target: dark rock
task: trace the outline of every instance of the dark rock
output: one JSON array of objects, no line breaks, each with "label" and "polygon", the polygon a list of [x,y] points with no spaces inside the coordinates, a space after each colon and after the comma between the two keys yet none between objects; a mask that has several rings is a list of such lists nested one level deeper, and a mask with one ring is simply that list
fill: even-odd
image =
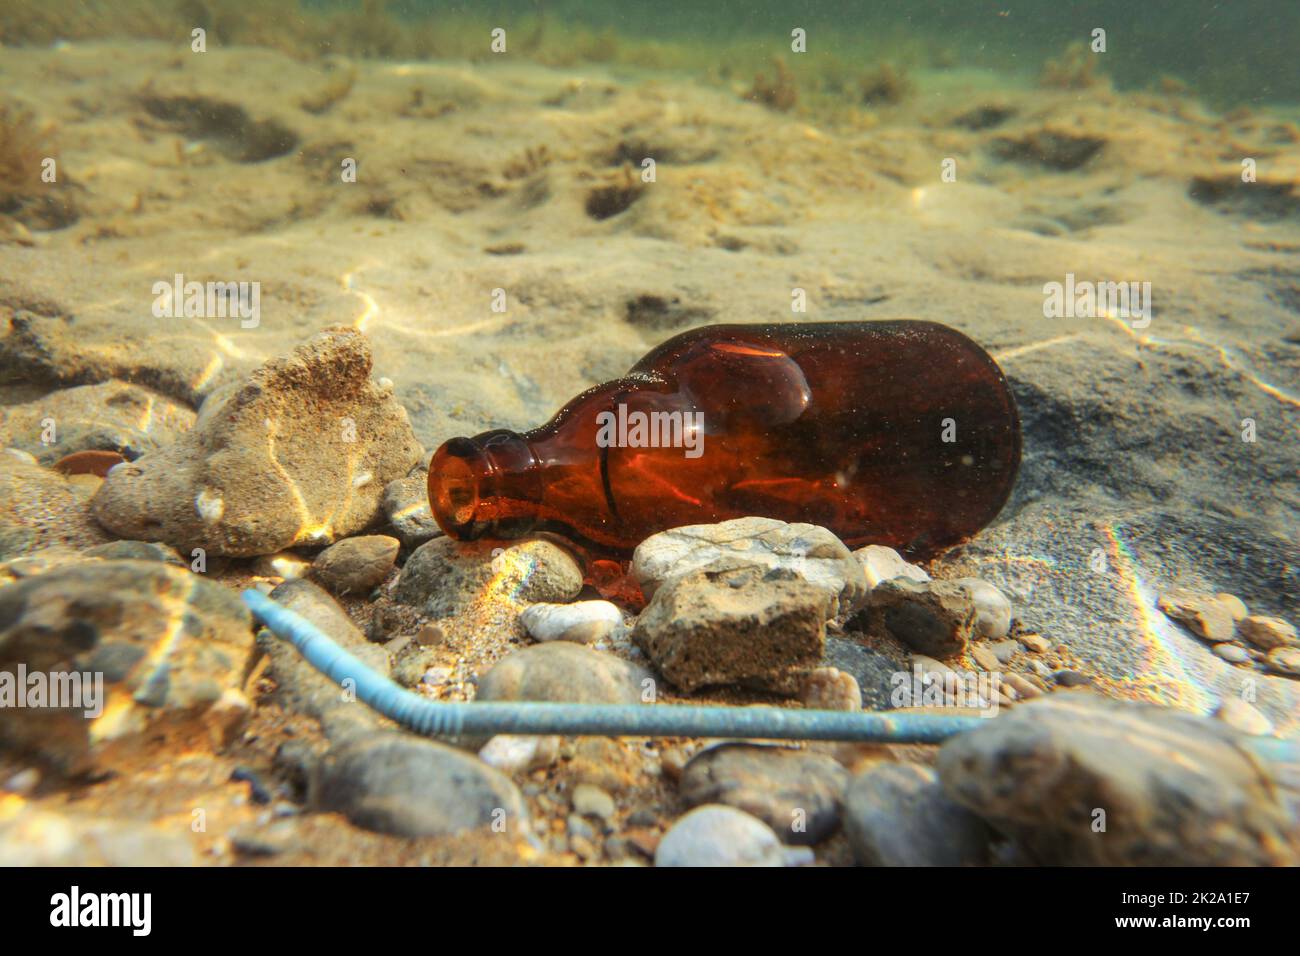
[{"label": "dark rock", "polygon": [[948,581],[919,582],[903,578],[896,578],[881,583],[872,590],[864,613],[868,629],[879,628],[913,650],[934,658],[952,657],[963,653],[974,631],[976,609],[969,590],[959,583]]},{"label": "dark rock", "polygon": [[849,779],[849,773],[829,756],[808,751],[748,744],[725,744],[702,751],[687,764],[680,782],[681,797],[691,806],[713,803],[736,807],[764,821],[785,843],[805,845],[818,844],[838,830],[844,789]]},{"label": "dark rock", "polygon": [[986,825],[976,816],[946,796],[934,770],[919,764],[881,763],[854,777],[845,794],[844,827],[860,866],[962,866],[983,865],[988,862],[990,833]]},{"label": "dark rock", "polygon": [[1300,864],[1300,835],[1283,802],[1281,786],[1269,766],[1246,750],[1239,735],[1222,722],[1176,710],[1105,698],[1081,690],[1036,699],[949,741],[941,748],[937,767],[947,794],[1012,838],[1037,862],[1048,865],[1176,866],[1255,866]]},{"label": "dark rock", "polygon": [[393,567],[401,544],[397,539],[383,535],[368,535],[344,539],[327,548],[318,555],[312,564],[312,575],[332,592],[340,595],[366,591],[383,581]]}]

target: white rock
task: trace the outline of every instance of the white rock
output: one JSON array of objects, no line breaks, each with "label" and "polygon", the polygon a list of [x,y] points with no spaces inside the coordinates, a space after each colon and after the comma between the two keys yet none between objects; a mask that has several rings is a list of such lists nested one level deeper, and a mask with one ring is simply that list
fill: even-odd
[{"label": "white rock", "polygon": [[312,566],[312,562],[290,551],[282,551],[256,558],[251,569],[254,575],[265,577],[277,577],[286,580],[296,580],[307,576]]},{"label": "white rock", "polygon": [[660,867],[727,867],[740,866],[781,867],[787,864],[786,854],[776,834],[762,821],[740,810],[728,806],[709,804],[697,808],[680,818],[660,841],[655,854],[655,866]]},{"label": "white rock", "polygon": [[976,613],[975,630],[980,638],[997,640],[1006,637],[1010,629],[1012,614],[1011,604],[998,588],[986,581],[976,578],[962,578],[954,581],[965,588],[975,606]]},{"label": "white rock", "polygon": [[827,528],[805,523],[787,523],[764,517],[746,517],[713,524],[685,526],[661,532],[646,539],[634,551],[631,568],[648,601],[667,582],[704,568],[725,569],[748,567],[787,571],[830,594],[833,600],[828,603],[829,618],[845,616],[861,605],[869,591],[862,568],[847,547]]},{"label": "white rock", "polygon": [[530,770],[549,765],[559,757],[560,737],[549,736],[495,735],[478,752],[479,758],[491,766],[506,773]]},{"label": "white rock", "polygon": [[1223,698],[1214,714],[1216,718],[1242,733],[1249,735],[1268,735],[1273,733],[1274,727],[1267,717],[1256,708],[1240,698],[1230,696]]},{"label": "white rock", "polygon": [[901,577],[920,582],[930,581],[930,576],[920,567],[909,563],[894,549],[878,545],[869,545],[853,552],[854,556],[862,566],[866,577],[868,587],[873,588],[883,581]]},{"label": "white rock", "polygon": [[591,643],[608,637],[622,622],[622,614],[614,604],[600,599],[566,604],[541,602],[530,605],[520,615],[521,622],[530,635],[539,642],[562,640],[580,643]]}]

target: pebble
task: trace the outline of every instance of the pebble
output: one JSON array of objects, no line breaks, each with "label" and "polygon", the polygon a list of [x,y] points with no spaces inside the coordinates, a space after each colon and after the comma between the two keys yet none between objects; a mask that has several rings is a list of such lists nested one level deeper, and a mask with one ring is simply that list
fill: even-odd
[{"label": "pebble", "polygon": [[935,658],[955,656],[964,652],[974,630],[976,609],[969,589],[953,581],[914,582],[904,577],[883,582],[871,591],[865,613],[868,629],[877,632],[882,630],[916,652]]},{"label": "pebble", "polygon": [[462,543],[446,537],[438,537],[422,545],[411,554],[403,568],[393,595],[398,602],[419,607],[434,619],[462,614],[477,602],[493,597],[521,602],[568,602],[577,596],[583,585],[583,575],[575,560],[566,550],[547,540],[527,540],[502,548],[492,548],[476,543]]},{"label": "pebble", "polygon": [[1030,653],[1041,654],[1045,653],[1051,649],[1051,643],[1041,635],[1037,634],[1024,634],[1018,636],[1018,640]]},{"label": "pebble", "polygon": [[611,654],[594,650],[571,642],[559,641],[525,647],[508,655],[480,678],[477,699],[483,701],[523,700],[604,704],[637,704],[643,702],[643,692],[653,691],[654,681],[650,673]]},{"label": "pebble", "polygon": [[1229,643],[1221,643],[1213,646],[1212,651],[1220,658],[1227,662],[1235,664],[1248,662],[1250,659],[1249,655],[1245,649],[1238,645]]},{"label": "pebble", "polygon": [[488,765],[507,773],[524,772],[551,765],[559,758],[560,738],[555,736],[521,735],[495,735],[478,752],[479,758]]},{"label": "pebble", "polygon": [[140,560],[157,561],[183,567],[188,569],[188,565],[173,548],[159,542],[153,542],[121,540],[89,548],[82,552],[83,557],[105,560]]},{"label": "pebble", "polygon": [[688,805],[723,804],[737,808],[765,822],[786,844],[817,845],[838,830],[844,790],[849,780],[848,772],[829,756],[811,751],[749,744],[724,744],[701,751],[686,765],[680,783],[680,794]]},{"label": "pebble", "polygon": [[811,709],[841,711],[860,711],[863,707],[861,690],[857,680],[854,676],[835,667],[818,667],[809,673],[801,689],[801,701],[806,708]]},{"label": "pebble", "polygon": [[1088,686],[1093,683],[1092,678],[1077,671],[1066,669],[1054,671],[1052,677],[1060,687],[1070,688]]},{"label": "pebble", "polygon": [[974,643],[969,649],[970,656],[981,669],[990,672],[995,672],[1001,670],[1001,663],[996,655],[986,647]]},{"label": "pebble", "polygon": [[847,615],[860,605],[868,590],[861,563],[831,531],[816,525],[800,523],[790,524],[769,518],[746,517],[713,524],[679,527],[650,536],[635,549],[630,569],[648,600],[670,581],[710,568],[715,571],[753,568],[770,575],[772,580],[793,578],[823,592],[829,600],[824,603],[827,619]]},{"label": "pebble", "polygon": [[1239,697],[1229,696],[1222,699],[1214,714],[1216,718],[1244,734],[1255,736],[1271,735],[1275,731],[1272,722],[1254,706]]},{"label": "pebble", "polygon": [[707,569],[676,576],[661,586],[638,618],[631,637],[668,681],[688,693],[709,685],[742,685],[790,695],[798,694],[809,672],[818,666],[824,652],[828,591],[795,576],[774,578],[760,567],[751,566],[721,570]]},{"label": "pebble", "polygon": [[386,483],[406,475],[422,453],[403,406],[370,379],[372,357],[366,335],[351,327],[335,327],[318,333],[288,356],[271,359],[218,401],[206,403],[196,426],[170,443],[111,471],[91,505],[98,522],[122,538],[165,541],[186,553],[199,546],[209,554],[244,557],[268,554],[298,545],[326,545],[366,528],[381,517],[380,498]]},{"label": "pebble", "polygon": [[991,834],[984,821],[945,795],[934,769],[913,763],[879,763],[851,780],[846,790],[843,825],[858,864],[865,866],[973,866],[987,864]]},{"label": "pebble", "polygon": [[281,551],[272,554],[260,556],[253,561],[251,568],[253,574],[261,577],[278,578],[284,581],[296,580],[306,578],[311,571],[312,563],[296,553],[289,551]]},{"label": "pebble", "polygon": [[41,781],[41,774],[38,768],[28,767],[13,774],[3,783],[3,791],[21,796],[28,796],[36,790]]},{"label": "pebble", "polygon": [[381,732],[334,747],[323,759],[311,795],[311,805],[321,810],[342,812],[358,827],[405,837],[444,835],[502,822],[510,833],[528,827],[523,797],[508,777],[476,758],[450,746],[398,732]]},{"label": "pebble", "polygon": [[775,833],[759,819],[729,806],[706,805],[694,809],[677,820],[659,842],[654,857],[656,867],[735,867],[740,866],[781,867],[787,864],[785,851]]},{"label": "pebble", "polygon": [[[1174,709],[1107,698],[1087,691],[1045,696],[1022,705],[942,744],[936,765],[946,794],[1012,840],[1038,865],[1159,866],[1293,866],[1300,862],[1300,849],[1280,785],[1265,762],[1255,759],[1241,747],[1238,734],[1220,721]],[[1104,811],[1104,837],[1093,829]]]},{"label": "pebble", "polygon": [[975,607],[975,633],[978,638],[990,640],[999,640],[1006,637],[1010,630],[1012,615],[1012,608],[1010,602],[997,587],[980,578],[958,578],[954,582],[967,590]]},{"label": "pebble", "polygon": [[1175,589],[1160,596],[1158,606],[1169,618],[1182,624],[1194,635],[1209,642],[1216,643],[1231,641],[1235,632],[1234,605],[1216,596],[1202,594],[1185,589]]},{"label": "pebble", "polygon": [[529,606],[520,614],[520,621],[530,635],[539,642],[562,640],[590,644],[607,638],[622,622],[622,615],[617,606],[605,600],[592,600],[563,604],[541,602]]},{"label": "pebble", "polygon": [[1043,695],[1043,691],[1022,675],[1008,671],[1001,674],[1001,680],[1015,691],[1018,699],[1031,699]]},{"label": "pebble", "polygon": [[341,595],[367,591],[382,582],[393,568],[401,543],[395,538],[383,535],[367,535],[344,539],[323,550],[312,563],[312,575],[332,592]]},{"label": "pebble", "polygon": [[1300,676],[1300,647],[1280,646],[1270,651],[1266,659],[1267,664],[1273,671],[1292,676]]},{"label": "pebble", "polygon": [[869,545],[852,552],[863,568],[868,588],[873,589],[883,581],[901,577],[920,582],[930,581],[930,575],[918,566],[908,562],[894,549],[878,545]]},{"label": "pebble", "polygon": [[1244,617],[1238,626],[1238,636],[1252,645],[1262,650],[1268,651],[1281,646],[1300,646],[1300,639],[1297,635],[1297,629],[1286,621],[1275,617],[1255,615]]},{"label": "pebble", "polygon": [[1235,622],[1240,622],[1248,616],[1249,612],[1247,606],[1237,597],[1229,593],[1221,592],[1214,596],[1229,614]]},{"label": "pebble", "polygon": [[398,538],[408,547],[417,546],[443,534],[431,513],[428,497],[427,476],[423,471],[393,481],[385,486],[381,502],[381,506],[385,516]]},{"label": "pebble", "polygon": [[581,783],[576,786],[572,795],[572,804],[574,812],[584,817],[593,817],[607,822],[615,816],[617,809],[613,798],[605,791],[591,784]]}]

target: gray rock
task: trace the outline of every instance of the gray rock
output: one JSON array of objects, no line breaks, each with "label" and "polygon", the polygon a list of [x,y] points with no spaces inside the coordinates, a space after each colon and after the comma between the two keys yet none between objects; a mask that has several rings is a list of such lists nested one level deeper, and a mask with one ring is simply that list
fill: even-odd
[{"label": "gray rock", "polygon": [[1222,700],[1214,713],[1215,717],[1241,733],[1254,736],[1268,735],[1273,733],[1273,724],[1257,709],[1243,699],[1236,697],[1227,697]]},{"label": "gray rock", "polygon": [[381,503],[384,515],[403,544],[409,547],[416,546],[443,534],[433,517],[428,500],[427,473],[421,472],[391,481],[385,488]]},{"label": "gray rock", "polygon": [[915,651],[936,658],[951,657],[963,653],[974,630],[976,609],[968,589],[953,581],[916,582],[903,578],[896,578],[882,583],[871,591],[866,610],[855,621],[865,618],[867,629],[888,634]]},{"label": "gray rock", "polygon": [[1236,732],[1222,722],[1176,710],[1104,698],[1083,690],[1040,697],[949,741],[940,749],[938,768],[946,793],[1018,843],[1035,861],[1047,865],[1175,866],[1296,865],[1300,860],[1300,837],[1280,796],[1281,787],[1265,763],[1247,754]]},{"label": "gray rock", "polygon": [[1000,590],[990,583],[977,578],[960,578],[954,582],[967,590],[975,607],[975,634],[979,639],[998,640],[1006,637],[1009,632],[1012,618],[1012,608],[1010,602]]},{"label": "gray rock", "polygon": [[862,602],[868,589],[861,563],[833,533],[822,527],[803,523],[789,524],[769,518],[747,517],[714,524],[686,526],[654,534],[639,545],[632,556],[631,573],[639,581],[647,600],[669,582],[708,567],[716,571],[744,568],[783,572],[778,576],[797,578],[824,592],[830,599],[826,606],[828,619],[849,614]]},{"label": "gray rock", "polygon": [[[176,740],[211,746],[222,744],[250,709],[241,689],[255,648],[249,614],[235,592],[175,566],[155,561],[105,560],[73,564],[0,588],[0,669],[14,674],[20,665],[29,673],[102,674],[104,698],[97,705],[113,713],[113,720],[95,723],[83,716],[88,707],[27,707],[11,709],[0,725],[0,738],[19,748],[33,751],[71,772],[106,765],[128,751],[152,752],[155,747]],[[94,682],[84,683],[83,693],[90,693]]]},{"label": "gray rock", "polygon": [[110,560],[145,560],[158,561],[188,568],[188,563],[172,548],[160,542],[152,542],[120,540],[89,548],[82,552],[83,557]]},{"label": "gray rock", "polygon": [[583,585],[582,571],[567,551],[547,540],[530,540],[502,548],[472,543],[466,544],[442,536],[419,547],[406,562],[394,593],[395,600],[405,604],[419,606],[430,616],[437,618],[459,615],[475,602],[492,594],[524,602],[567,602],[577,596]]},{"label": "gray rock", "polygon": [[675,822],[659,843],[655,853],[655,866],[660,867],[734,867],[741,866],[780,867],[786,865],[786,854],[779,840],[769,827],[756,818],[732,807],[717,805],[708,805],[695,808]]},{"label": "gray rock", "polygon": [[383,581],[393,567],[401,544],[397,539],[382,535],[369,535],[343,539],[318,554],[312,565],[312,574],[330,590],[339,595],[368,590]]},{"label": "gray rock", "polygon": [[796,695],[808,674],[820,662],[824,645],[828,592],[779,568],[769,569],[752,566],[729,570],[708,568],[673,578],[659,588],[638,619],[631,637],[671,683],[688,692],[710,685],[741,684]]},{"label": "gray rock", "polygon": [[166,447],[113,470],[91,503],[96,517],[106,527],[122,537],[163,540],[184,552],[200,546],[212,554],[243,556],[267,554],[297,545],[323,545],[366,528],[380,516],[380,498],[387,483],[406,474],[422,453],[405,413],[390,391],[370,381],[371,353],[364,335],[352,328],[334,328],[321,332],[288,356],[267,362],[198,426]]},{"label": "gray rock", "polygon": [[543,602],[531,605],[522,612],[519,619],[531,637],[540,642],[555,640],[565,640],[581,643],[595,643],[609,637],[614,630],[622,625],[622,613],[613,603],[602,600],[592,600],[563,604]]},{"label": "gray rock", "polygon": [[[81,451],[99,450],[119,452],[129,460],[170,445],[191,429],[196,418],[193,411],[165,396],[133,384],[116,380],[55,391],[35,401],[0,408],[0,446],[8,445],[31,452],[42,465],[51,465],[63,457]],[[53,421],[53,441],[45,445],[45,421]]]},{"label": "gray rock", "polygon": [[873,588],[884,581],[899,577],[921,582],[930,580],[928,573],[918,566],[907,562],[895,549],[879,545],[869,545],[852,552],[863,568],[868,588]]},{"label": "gray rock", "polygon": [[817,845],[838,830],[844,790],[850,774],[829,756],[815,752],[749,744],[723,744],[698,753],[685,767],[680,784],[681,797],[690,805],[723,804],[737,808],[765,822],[786,844]]},{"label": "gray rock", "polygon": [[860,866],[972,866],[988,863],[991,832],[981,819],[946,796],[936,774],[931,768],[911,763],[879,763],[855,777],[846,789],[843,825]]},{"label": "gray rock", "polygon": [[472,756],[448,746],[406,734],[384,733],[347,742],[332,749],[318,768],[311,792],[311,804],[321,810],[342,812],[356,825],[375,831],[409,837],[445,835],[495,824],[515,833],[528,825],[523,797],[507,777]]},{"label": "gray rock", "polygon": [[593,785],[586,783],[580,783],[574,789],[572,796],[572,805],[575,812],[581,816],[597,818],[603,821],[609,821],[618,812],[614,799],[605,791]]},{"label": "gray rock", "polygon": [[653,678],[648,672],[613,655],[569,642],[560,641],[526,647],[510,654],[490,669],[479,681],[477,699],[484,701],[524,700],[541,701],[564,701],[599,704],[635,704],[643,702],[643,694],[654,692]]}]

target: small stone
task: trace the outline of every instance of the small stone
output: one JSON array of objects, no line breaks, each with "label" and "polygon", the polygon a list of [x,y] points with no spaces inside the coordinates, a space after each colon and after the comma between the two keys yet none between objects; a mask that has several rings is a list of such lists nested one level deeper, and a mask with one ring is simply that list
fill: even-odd
[{"label": "small stone", "polygon": [[672,684],[689,693],[705,686],[735,684],[791,694],[797,694],[808,673],[818,665],[824,651],[827,591],[798,578],[773,576],[758,566],[717,570],[708,568],[672,578],[660,587],[638,619],[631,637]]},{"label": "small stone", "polygon": [[1286,621],[1275,617],[1255,615],[1244,617],[1239,624],[1237,631],[1239,637],[1259,649],[1268,651],[1281,646],[1300,646],[1300,639],[1297,635],[1297,629]]},{"label": "small stone", "polygon": [[679,786],[683,798],[689,805],[723,804],[741,809],[766,823],[785,843],[804,845],[818,844],[838,830],[844,789],[848,781],[848,772],[829,756],[811,751],[746,744],[724,744],[699,752],[686,766]]},{"label": "small stone", "polygon": [[1229,643],[1221,643],[1213,646],[1212,651],[1220,658],[1229,663],[1236,664],[1249,662],[1250,658],[1249,655],[1245,649],[1238,645]]},{"label": "small stone", "polygon": [[1226,609],[1235,622],[1240,622],[1248,616],[1249,612],[1247,607],[1237,596],[1224,592],[1220,592],[1215,595],[1216,600]]},{"label": "small stone", "polygon": [[608,793],[598,787],[585,783],[576,786],[572,795],[572,805],[575,812],[584,817],[593,817],[608,822],[616,814],[617,810],[614,800]]},{"label": "small stone", "polygon": [[385,516],[402,543],[409,547],[417,546],[443,534],[430,510],[427,486],[427,475],[423,472],[393,480],[385,486],[381,504]]},{"label": "small stone", "polygon": [[383,581],[393,567],[401,544],[396,538],[381,535],[368,535],[343,539],[320,553],[312,564],[312,572],[316,579],[333,592],[340,595],[366,591]]},{"label": "small stone", "polygon": [[396,732],[382,732],[337,746],[323,759],[311,797],[312,804],[322,810],[343,812],[354,824],[375,831],[409,837],[445,835],[492,824],[503,818],[510,833],[528,826],[523,797],[507,777],[476,758],[450,746]]},{"label": "small stone", "polygon": [[1051,643],[1041,635],[1037,634],[1024,634],[1018,636],[1018,640],[1030,653],[1041,654],[1045,653],[1051,649]]},{"label": "small stone", "polygon": [[680,527],[653,535],[636,547],[630,569],[648,600],[672,580],[710,568],[716,572],[752,568],[774,579],[797,579],[823,592],[828,599],[824,605],[828,619],[849,614],[860,605],[868,590],[862,565],[834,534],[822,526],[800,523],[789,524],[770,518],[746,517],[713,524]]},{"label": "small stone", "polygon": [[1015,691],[1018,699],[1031,699],[1043,695],[1043,691],[1022,675],[1012,672],[1002,672],[1001,680]]},{"label": "small stone", "polygon": [[394,596],[400,603],[419,606],[431,617],[442,618],[462,613],[477,602],[493,596],[520,602],[568,602],[577,596],[583,585],[582,571],[568,552],[548,540],[523,541],[504,548],[493,548],[477,543],[462,543],[446,537],[438,537],[419,547],[408,559],[398,580]]},{"label": "small stone", "polygon": [[417,632],[414,639],[418,643],[423,646],[439,646],[445,639],[445,633],[439,625],[431,623],[423,626]]},{"label": "small stone", "polygon": [[1069,688],[1087,686],[1093,683],[1092,678],[1075,670],[1063,669],[1053,672],[1053,678],[1059,686]]},{"label": "small stone", "polygon": [[1184,589],[1176,589],[1160,596],[1158,606],[1169,618],[1182,624],[1195,636],[1214,643],[1228,642],[1233,638],[1235,630],[1232,606],[1216,597],[1197,593]]},{"label": "small stone", "polygon": [[85,557],[107,560],[146,560],[163,562],[181,567],[187,567],[187,562],[183,561],[174,549],[160,542],[151,542],[121,540],[89,548],[81,553]]},{"label": "small stone", "polygon": [[495,735],[478,752],[479,758],[488,765],[507,773],[524,772],[553,764],[559,755],[560,738],[555,736]]},{"label": "small stone", "polygon": [[278,578],[284,581],[298,580],[307,577],[311,569],[311,562],[301,556],[290,551],[281,551],[272,554],[260,556],[254,560],[251,569],[253,574],[261,577]]},{"label": "small stone", "polygon": [[869,545],[852,552],[863,568],[868,588],[872,589],[882,582],[900,577],[920,582],[930,581],[930,576],[922,568],[908,562],[894,549],[878,545]]},{"label": "small stone", "polygon": [[1001,663],[995,654],[986,647],[978,644],[972,644],[969,649],[970,655],[977,665],[984,670],[990,672],[995,672],[1001,670]]},{"label": "small stone", "polygon": [[521,613],[520,620],[530,635],[539,642],[562,640],[590,644],[607,638],[622,622],[622,615],[617,606],[605,600],[593,600],[562,604],[543,602],[531,605]]},{"label": "small stone", "polygon": [[1012,618],[1012,608],[1010,602],[997,587],[986,581],[976,578],[960,578],[953,582],[967,589],[975,608],[975,634],[981,639],[998,640],[1006,637],[1009,632]]},{"label": "small stone", "polygon": [[1273,671],[1292,676],[1300,676],[1300,647],[1290,647],[1284,646],[1275,648],[1267,655],[1266,662]]},{"label": "small stone", "polygon": [[832,667],[819,667],[810,672],[801,689],[801,700],[804,706],[809,709],[844,711],[858,711],[862,709],[862,694],[857,680],[853,675]]},{"label": "small stone", "polygon": [[1230,696],[1222,699],[1214,714],[1216,718],[1244,734],[1255,736],[1263,736],[1272,734],[1274,730],[1272,722],[1256,708],[1241,698]]},{"label": "small stone", "polygon": [[786,865],[786,857],[781,843],[769,827],[755,817],[729,806],[708,805],[699,807],[682,816],[659,842],[655,855],[655,867],[731,867],[742,866],[781,867]]},{"label": "small stone", "polygon": [[913,763],[881,763],[852,779],[845,796],[844,827],[858,863],[864,866],[971,866],[987,864],[991,834],[987,826],[975,815],[946,796],[933,769]]},{"label": "small stone", "polygon": [[993,653],[1002,666],[1009,665],[1015,657],[1022,649],[1018,640],[1003,640],[983,645]]},{"label": "small stone", "polygon": [[40,784],[41,776],[39,769],[32,767],[28,767],[10,776],[3,784],[4,791],[22,796],[28,796],[33,793]]},{"label": "small stone", "polygon": [[955,582],[947,581],[915,582],[902,577],[880,583],[870,594],[866,614],[868,629],[883,630],[911,649],[925,655],[940,658],[959,655],[964,651],[974,629],[975,607],[970,590]]},{"label": "small stone", "polygon": [[526,647],[510,654],[495,665],[480,679],[477,700],[484,701],[524,700],[609,704],[641,704],[645,690],[653,691],[653,678],[648,672],[613,655],[570,642],[558,641]]}]

